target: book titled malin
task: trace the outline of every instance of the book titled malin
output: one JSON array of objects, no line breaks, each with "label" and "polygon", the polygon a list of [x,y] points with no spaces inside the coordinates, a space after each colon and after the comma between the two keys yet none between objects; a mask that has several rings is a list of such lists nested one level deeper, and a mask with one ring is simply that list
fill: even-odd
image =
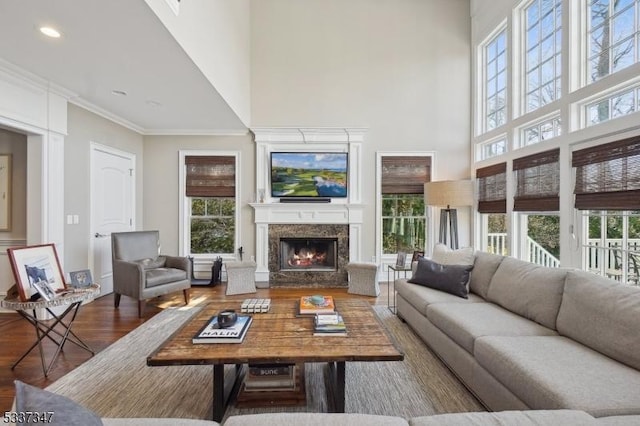
[{"label": "book titled malin", "polygon": [[251,317],[247,315],[238,315],[236,323],[233,326],[224,328],[220,328],[218,324],[218,320],[217,316],[213,316],[205,326],[198,331],[192,339],[192,343],[196,344],[203,343],[242,343],[252,321]]}]

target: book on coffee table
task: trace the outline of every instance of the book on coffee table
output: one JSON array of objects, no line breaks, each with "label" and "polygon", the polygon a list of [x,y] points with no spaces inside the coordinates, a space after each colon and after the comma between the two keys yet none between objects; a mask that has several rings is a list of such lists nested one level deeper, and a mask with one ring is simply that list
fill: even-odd
[{"label": "book on coffee table", "polygon": [[301,315],[311,315],[331,313],[335,312],[335,304],[332,296],[322,296],[323,300],[318,301],[317,298],[319,296],[302,296],[299,301],[298,312]]},{"label": "book on coffee table", "polygon": [[232,326],[223,328],[219,327],[217,315],[214,315],[196,334],[192,339],[192,343],[196,344],[203,343],[241,343],[243,340],[252,321],[252,317],[247,315],[238,315],[235,324]]},{"label": "book on coffee table", "polygon": [[314,320],[314,336],[347,336],[347,329],[344,320],[340,314],[336,313],[331,315],[323,314],[317,314]]}]

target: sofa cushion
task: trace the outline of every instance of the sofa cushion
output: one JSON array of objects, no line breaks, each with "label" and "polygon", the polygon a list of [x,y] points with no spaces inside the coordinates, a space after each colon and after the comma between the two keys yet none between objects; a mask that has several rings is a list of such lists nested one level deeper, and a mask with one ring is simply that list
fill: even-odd
[{"label": "sofa cushion", "polygon": [[488,300],[494,302],[511,311],[541,324],[549,328],[556,329],[556,320],[562,297],[565,279],[568,270],[564,269],[546,267],[523,261],[514,258],[506,257],[500,264],[491,280],[487,296]]},{"label": "sofa cushion", "polygon": [[238,415],[229,417],[224,423],[225,426],[298,426],[302,425],[309,426],[323,426],[327,425],[338,426],[353,426],[357,425],[376,426],[407,426],[408,424],[405,419],[398,417],[365,414],[343,413],[266,413],[264,414],[258,414]]},{"label": "sofa cushion", "polygon": [[444,414],[429,416],[416,417],[409,420],[410,426],[553,426],[562,425],[581,426],[596,425],[597,423],[593,417],[583,411],[573,410],[527,410],[523,411],[481,412]]},{"label": "sofa cushion", "polygon": [[505,257],[504,256],[483,252],[476,252],[475,255],[474,267],[470,275],[469,288],[470,292],[477,294],[486,299],[487,297],[489,286],[492,278],[500,264]]},{"label": "sofa cushion", "polygon": [[478,363],[509,389],[528,406],[534,409],[555,409],[562,408],[583,410],[596,417],[615,415],[640,414],[640,372],[629,367],[583,345],[563,336],[534,336],[524,337],[489,336],[476,339],[475,356]]},{"label": "sofa cushion", "polygon": [[160,285],[187,279],[187,272],[183,270],[179,269],[171,268],[158,268],[154,269],[150,269],[145,271],[146,277],[146,288],[154,287]]},{"label": "sofa cushion", "polygon": [[39,417],[27,422],[18,422],[18,424],[23,424],[39,423],[55,425],[74,426],[72,425],[84,426],[101,425],[103,424],[99,416],[90,410],[85,408],[71,399],[24,383],[16,379],[15,384],[15,406],[18,413],[32,412],[43,413],[52,413],[52,416],[43,418]]},{"label": "sofa cushion", "polygon": [[444,244],[439,243],[434,246],[433,253],[431,259],[439,264],[448,265],[474,265],[474,249],[471,247],[467,247],[453,250]]},{"label": "sofa cushion", "polygon": [[395,280],[395,290],[409,303],[417,310],[421,313],[426,316],[427,312],[427,306],[433,303],[487,303],[481,298],[474,294],[469,294],[467,299],[461,298],[448,293],[415,284],[410,283],[405,278]]},{"label": "sofa cushion", "polygon": [[474,267],[471,265],[444,265],[425,258],[419,258],[416,271],[408,281],[412,283],[443,291],[460,297],[467,298],[468,291],[467,286],[470,270]]},{"label": "sofa cushion", "polygon": [[467,304],[449,303],[431,304],[427,309],[427,317],[434,325],[471,354],[474,354],[474,344],[476,339],[483,336],[490,336],[494,335],[505,336],[556,335],[555,331],[551,330],[491,303],[473,303]]},{"label": "sofa cushion", "polygon": [[601,417],[597,419],[597,426],[636,426],[640,425],[640,415],[627,415],[625,416],[613,416]]},{"label": "sofa cushion", "polygon": [[640,288],[619,284],[613,281],[585,271],[570,271],[567,276],[563,299],[557,321],[558,332],[632,367],[640,370]]}]

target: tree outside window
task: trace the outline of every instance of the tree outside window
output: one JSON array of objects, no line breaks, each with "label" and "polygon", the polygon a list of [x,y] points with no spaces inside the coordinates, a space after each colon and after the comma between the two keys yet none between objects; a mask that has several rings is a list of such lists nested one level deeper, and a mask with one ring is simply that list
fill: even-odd
[{"label": "tree outside window", "polygon": [[426,224],[424,196],[420,194],[402,194],[398,195],[384,194],[382,200],[382,224],[383,254],[392,254],[400,251],[411,252],[424,250],[425,244]]},{"label": "tree outside window", "polygon": [[235,200],[227,198],[192,198],[191,201],[190,237],[192,254],[233,254],[235,244],[234,240],[235,230]]}]

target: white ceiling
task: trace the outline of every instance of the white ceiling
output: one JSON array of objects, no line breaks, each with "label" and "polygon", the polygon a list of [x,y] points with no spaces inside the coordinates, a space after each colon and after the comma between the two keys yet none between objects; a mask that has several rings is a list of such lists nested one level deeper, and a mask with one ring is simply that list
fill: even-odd
[{"label": "white ceiling", "polygon": [[[0,59],[77,94],[71,101],[103,114],[143,134],[200,134],[245,132],[247,128],[177,43],[143,0],[1,0],[0,5]],[[52,39],[42,35],[38,29],[44,25],[54,26],[63,34],[60,39]],[[127,96],[115,96],[113,90],[127,91]]]}]

